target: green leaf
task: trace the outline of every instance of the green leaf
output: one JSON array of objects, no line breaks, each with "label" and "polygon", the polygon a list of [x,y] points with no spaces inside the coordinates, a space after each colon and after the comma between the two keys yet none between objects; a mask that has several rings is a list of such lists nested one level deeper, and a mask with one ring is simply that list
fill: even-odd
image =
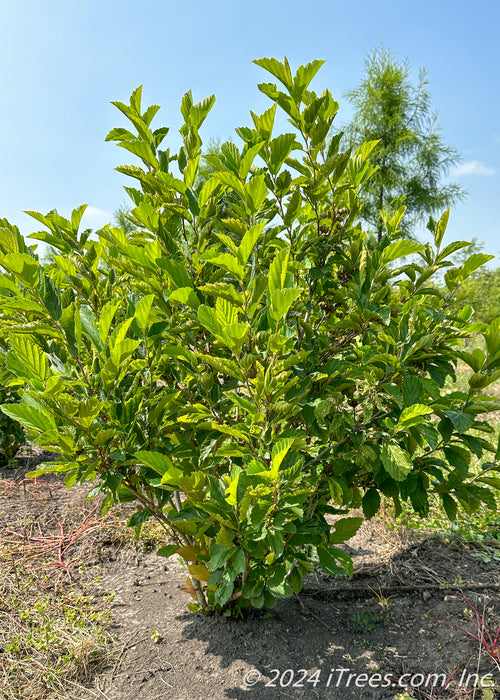
[{"label": "green leaf", "polygon": [[287,438],[278,441],[274,446],[272,451],[271,460],[271,471],[277,474],[280,467],[286,455],[290,449],[293,444],[295,440],[294,438]]},{"label": "green leaf", "polygon": [[222,339],[226,345],[236,352],[238,352],[246,341],[250,327],[248,323],[234,323],[224,327],[223,332]]},{"label": "green leaf", "polygon": [[272,295],[274,291],[283,289],[285,282],[287,271],[288,261],[290,250],[289,248],[284,248],[277,253],[270,266],[269,271],[269,291]]},{"label": "green leaf", "polygon": [[222,183],[218,177],[210,177],[206,182],[203,187],[198,197],[198,205],[200,209],[205,206],[212,196],[219,191],[222,187]]},{"label": "green leaf", "polygon": [[80,318],[82,330],[90,339],[94,345],[99,350],[103,349],[99,333],[96,327],[94,315],[89,307],[80,307]]},{"label": "green leaf", "polygon": [[199,307],[200,303],[199,299],[196,292],[193,288],[189,287],[184,287],[174,290],[169,296],[169,302],[174,302],[175,301],[191,308],[195,310]]},{"label": "green leaf", "polygon": [[198,307],[197,313],[199,322],[214,335],[220,334],[221,330],[220,325],[217,318],[216,310],[203,304]]},{"label": "green leaf", "polygon": [[293,303],[301,294],[301,290],[294,288],[289,288],[285,289],[278,289],[271,293],[270,299],[271,303],[269,312],[271,317],[274,321],[279,322],[288,312]]},{"label": "green leaf", "polygon": [[408,239],[391,242],[383,251],[380,258],[380,266],[385,265],[399,258],[414,254],[425,249],[425,246],[415,241]]},{"label": "green leaf", "polygon": [[271,137],[272,131],[273,129],[277,105],[273,104],[271,107],[259,116],[252,111],[250,113],[256,129],[260,138],[267,142]]},{"label": "green leaf", "polygon": [[296,143],[296,136],[292,133],[284,133],[271,140],[270,145],[270,162],[269,169],[273,176],[277,174]]},{"label": "green leaf", "polygon": [[233,391],[230,391],[225,394],[233,403],[251,415],[255,415],[257,412],[257,408],[254,402],[248,398],[244,396]]},{"label": "green leaf", "polygon": [[91,397],[79,402],[78,407],[78,415],[81,423],[85,428],[89,428],[94,420],[99,414],[103,405],[101,401],[96,397]]},{"label": "green leaf", "polygon": [[472,362],[471,367],[475,372],[479,372],[483,367],[486,358],[485,354],[480,348],[476,348],[471,354],[471,358]]},{"label": "green leaf", "polygon": [[457,432],[461,433],[465,432],[471,428],[474,422],[474,415],[469,413],[458,412],[450,410],[445,410],[444,413],[449,419],[452,423],[454,427]]},{"label": "green leaf", "polygon": [[201,353],[197,353],[199,358],[221,373],[229,376],[244,382],[245,378],[242,372],[238,366],[234,361],[224,358],[215,357]]},{"label": "green leaf", "polygon": [[232,302],[241,308],[243,307],[245,298],[243,294],[236,290],[233,285],[222,282],[215,283],[211,283],[200,286],[198,290],[216,298],[220,297]]},{"label": "green leaf", "polygon": [[21,404],[8,404],[0,406],[3,413],[14,420],[18,421],[28,429],[41,433],[48,431],[56,427],[55,423],[52,417],[34,407]]},{"label": "green leaf", "polygon": [[384,468],[395,481],[404,481],[413,468],[413,464],[411,460],[410,455],[397,444],[391,441],[384,442],[381,452],[381,457]]},{"label": "green leaf", "polygon": [[[388,383],[383,383],[382,386],[385,391],[395,400],[398,406],[402,408],[403,404],[403,399],[402,394],[400,390],[396,385]],[[411,401],[409,401],[407,405],[411,405]],[[410,398],[409,394],[407,398]]]},{"label": "green leaf", "polygon": [[398,421],[398,426],[403,427],[407,427],[419,423],[423,420],[423,416],[431,414],[432,410],[431,408],[422,404],[414,404],[404,409],[401,414]]},{"label": "green leaf", "polygon": [[469,243],[465,241],[454,241],[445,247],[441,252],[436,258],[436,264],[444,260],[449,256],[455,252],[464,248],[469,247]]},{"label": "green leaf", "polygon": [[232,172],[218,172],[212,176],[214,180],[219,182],[222,185],[226,187],[230,187],[236,191],[243,199],[245,195],[245,190],[244,185],[240,179]]},{"label": "green leaf", "polygon": [[460,271],[460,276],[461,280],[465,280],[467,278],[472,274],[480,267],[490,260],[494,258],[494,255],[490,255],[482,253],[477,253],[468,258],[465,263],[461,266]]},{"label": "green leaf", "polygon": [[0,263],[3,267],[16,275],[24,285],[32,289],[37,286],[39,279],[39,263],[27,253],[10,253],[4,256],[0,256]]},{"label": "green leaf", "polygon": [[434,241],[437,248],[439,248],[443,239],[448,223],[450,211],[449,207],[441,216],[439,220],[435,225],[434,232]]},{"label": "green leaf", "polygon": [[234,543],[234,534],[224,527],[221,527],[217,534],[216,539],[216,543],[225,547],[233,547]]},{"label": "green leaf", "polygon": [[267,197],[268,193],[268,189],[266,184],[264,175],[255,175],[244,185],[245,195],[245,200],[250,214],[253,215],[257,214]]},{"label": "green leaf", "polygon": [[265,225],[265,221],[251,227],[245,234],[237,251],[237,257],[240,264],[245,266],[261,233]]},{"label": "green leaf", "polygon": [[157,262],[160,267],[166,270],[176,288],[194,287],[192,280],[185,266],[179,262],[170,258],[160,258]]},{"label": "green leaf", "polygon": [[413,405],[418,403],[422,396],[422,386],[421,382],[419,378],[413,375],[409,375],[405,380],[403,384],[403,400],[406,406],[409,407]]},{"label": "green leaf", "polygon": [[370,518],[374,516],[378,511],[380,507],[381,501],[379,493],[375,488],[371,488],[363,495],[362,502],[362,506],[364,514],[366,518]]},{"label": "green leaf", "polygon": [[460,476],[465,478],[468,474],[470,455],[465,449],[462,449],[457,446],[444,447],[443,451],[448,462],[457,472]]},{"label": "green leaf", "polygon": [[330,544],[338,544],[343,543],[352,538],[356,533],[360,527],[363,521],[363,519],[359,517],[348,517],[340,519],[334,523],[334,532],[330,533],[329,538]]},{"label": "green leaf", "polygon": [[241,159],[239,170],[239,177],[245,180],[249,172],[253,162],[255,158],[260,152],[265,142],[262,141],[249,148]]},{"label": "green leaf", "polygon": [[198,128],[201,127],[208,114],[212,108],[216,100],[216,95],[212,95],[205,98],[191,107],[189,114],[189,120],[192,125]]},{"label": "green leaf", "polygon": [[243,266],[240,264],[235,256],[229,253],[224,253],[211,258],[208,261],[209,263],[220,267],[235,275],[238,279],[243,280],[245,273]]},{"label": "green leaf", "polygon": [[477,480],[481,482],[482,482],[494,487],[495,489],[500,490],[500,477],[484,476],[486,477],[481,477]]},{"label": "green leaf", "polygon": [[231,480],[226,490],[226,501],[229,505],[234,506],[238,504],[238,498],[237,494],[239,481],[240,477],[240,472],[235,477],[235,478]]},{"label": "green leaf", "polygon": [[155,296],[153,293],[142,298],[138,303],[136,307],[134,316],[141,330],[144,331],[149,323],[151,309]]},{"label": "green leaf", "polygon": [[321,67],[326,62],[323,60],[313,60],[313,61],[299,67],[294,78],[294,89],[299,91],[301,97],[304,91],[308,88],[310,83]]},{"label": "green leaf", "polygon": [[166,455],[160,452],[144,451],[140,451],[135,454],[135,456],[139,461],[152,469],[162,477],[161,482],[162,484],[169,483],[178,486],[183,476],[183,472],[174,466],[170,458]]},{"label": "green leaf", "polygon": [[207,567],[209,571],[214,571],[222,567],[229,558],[233,554],[234,550],[234,546],[228,547],[222,546],[213,542],[210,548],[210,558],[207,563]]},{"label": "green leaf", "polygon": [[56,321],[60,320],[62,313],[61,299],[58,291],[52,279],[43,273],[39,287],[40,296],[41,296],[45,307],[52,318]]},{"label": "green leaf", "polygon": [[500,433],[499,433],[495,455],[495,461],[496,461],[500,460]]},{"label": "green leaf", "polygon": [[438,431],[433,424],[420,424],[418,429],[433,450],[437,447],[440,437]]},{"label": "green leaf", "polygon": [[218,298],[216,301],[216,319],[218,324],[223,331],[226,326],[238,323],[238,310],[231,302],[223,298]]},{"label": "green leaf", "polygon": [[88,206],[87,204],[83,204],[73,210],[71,214],[71,223],[74,233],[77,234],[79,228],[81,223],[82,218]]},{"label": "green leaf", "polygon": [[100,340],[103,345],[106,343],[113,320],[119,305],[119,301],[110,301],[103,306],[98,323],[98,327]]},{"label": "green leaf", "polygon": [[263,68],[277,78],[289,91],[293,89],[293,80],[289,64],[286,56],[283,63],[274,58],[266,58],[256,59],[253,62],[257,65]]},{"label": "green leaf", "polygon": [[64,309],[61,318],[60,323],[67,341],[74,355],[78,355],[80,350],[81,338],[81,324],[79,311],[75,303]]},{"label": "green leaf", "polygon": [[237,254],[237,247],[235,243],[231,238],[231,237],[225,234],[218,233],[214,234],[229,248],[231,252],[235,255]]},{"label": "green leaf", "polygon": [[486,359],[486,355],[480,348],[476,348],[473,352],[467,352],[465,351],[457,352],[457,355],[465,362],[476,372],[480,372],[484,365]]},{"label": "green leaf", "polygon": [[[188,189],[193,186],[198,171],[199,163],[201,158],[201,154],[198,154],[196,157],[189,161],[183,172],[184,181]],[[198,206],[198,199],[196,199],[196,203]]]},{"label": "green leaf", "polygon": [[6,358],[6,367],[13,370],[16,375],[31,380],[37,390],[44,390],[44,384],[51,375],[48,360],[46,355],[33,339],[26,335],[22,334],[12,334],[10,338],[11,349]]},{"label": "green leaf", "polygon": [[322,568],[325,573],[334,576],[343,575],[346,571],[351,578],[353,574],[353,564],[352,560],[346,552],[337,548],[318,547],[317,551],[319,560]]},{"label": "green leaf", "polygon": [[[274,554],[276,558],[279,558],[283,552],[284,548],[284,544],[281,533],[275,532],[268,532],[267,539],[270,543],[271,549]],[[273,590],[274,595],[275,594]]]},{"label": "green leaf", "polygon": [[137,138],[138,139],[129,139],[119,142],[118,145],[137,156],[148,165],[155,169],[158,169],[159,164],[152,150],[150,145],[141,139]]},{"label": "green leaf", "polygon": [[174,554],[180,549],[180,545],[172,544],[171,545],[167,545],[162,547],[157,550],[157,555],[159,556],[168,558]]},{"label": "green leaf", "polygon": [[443,507],[449,520],[452,521],[456,520],[458,510],[458,506],[456,502],[451,495],[447,494],[442,494],[441,496]]},{"label": "green leaf", "polygon": [[487,387],[492,383],[496,381],[500,376],[500,370],[496,370],[490,374],[477,373],[471,376],[468,381],[470,387],[475,390]]},{"label": "green leaf", "polygon": [[300,190],[297,186],[293,191],[288,201],[286,211],[283,217],[283,221],[286,226],[291,226],[300,208],[302,200],[302,195]]},{"label": "green leaf", "polygon": [[141,340],[135,340],[127,338],[119,342],[114,343],[111,350],[111,358],[116,366],[119,367],[134,353],[140,344]]}]

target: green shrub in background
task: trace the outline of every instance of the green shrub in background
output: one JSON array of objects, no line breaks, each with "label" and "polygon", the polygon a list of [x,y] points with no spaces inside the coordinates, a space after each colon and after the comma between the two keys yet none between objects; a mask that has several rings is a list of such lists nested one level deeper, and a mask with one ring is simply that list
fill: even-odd
[{"label": "green shrub in background", "polygon": [[[4,242],[1,325],[12,346],[5,363],[23,397],[20,405],[3,405],[3,413],[22,422],[36,443],[61,454],[59,461],[36,472],[65,472],[67,485],[96,479],[92,495],[105,494],[104,509],[124,500],[138,504],[129,524],[137,529],[152,516],[162,524],[167,536],[159,555],[181,555],[188,565],[187,588],[196,609],[218,611],[267,606],[301,589],[303,578],[318,564],[329,574],[352,572],[352,561],[338,545],[353,535],[362,521],[348,513],[361,505],[367,518],[377,513],[383,494],[399,509],[406,500],[423,516],[428,512],[428,492],[438,493],[448,517],[455,518],[459,505],[471,512],[483,505],[494,508],[498,449],[488,439],[493,430],[483,416],[500,405],[483,391],[500,373],[500,323],[470,325],[470,308],[451,315],[447,310],[462,282],[491,256],[476,254],[457,267],[448,258],[465,243],[442,246],[448,215],[433,223],[434,247],[405,239],[398,228],[404,210],[385,220],[386,232],[371,249],[357,220],[360,203],[355,189],[374,172],[367,157],[375,143],[339,153],[340,134],[329,137],[338,106],[328,91],[316,95],[308,86],[323,62],[315,60],[292,75],[287,60],[263,59],[256,62],[282,84],[259,84],[272,106],[261,115],[252,114],[253,126],[236,129],[243,145],[222,144],[217,171],[196,186],[202,146],[199,130],[214,102],[214,96],[195,104],[189,92],[182,100],[182,146],[177,154],[159,148],[169,129],[150,126],[158,106],[142,109],[140,88],[131,95],[130,104],[115,103],[133,129],[116,128],[107,137],[140,158],[141,164],[118,167],[137,183],[126,189],[134,204],[131,216],[137,230],[103,227],[94,239],[78,231],[84,205],[67,220],[56,213],[32,214],[48,230],[32,235],[56,250],[51,263],[43,267],[13,228],[1,234]],[[472,368],[467,392],[443,390],[459,358]],[[464,352],[462,340],[479,331],[485,335],[487,351]],[[276,110],[286,113],[291,131],[272,135]],[[479,476],[470,475],[470,457],[492,453]],[[430,282],[446,266],[446,289],[440,292]],[[341,516],[332,528],[328,515]]]},{"label": "green shrub in background", "polygon": [[460,291],[460,293],[453,306],[453,308],[458,310],[466,304],[471,306],[474,311],[473,319],[481,322],[490,323],[500,316],[500,269],[485,269],[479,271],[465,282]]},{"label": "green shrub in background", "polygon": [[[9,417],[6,413],[0,412],[0,466],[16,466],[15,457],[20,448],[26,443],[26,437],[25,432],[18,421]],[[18,403],[20,399],[19,395],[14,389],[9,386],[10,373],[5,371],[5,356],[9,345],[2,338],[0,333],[0,405]],[[15,231],[15,227],[11,227],[5,220],[0,219],[0,238],[9,237],[11,231]],[[5,254],[5,251],[0,240],[0,254]],[[0,288],[0,296],[5,289]]]},{"label": "green shrub in background", "polygon": [[[14,420],[5,413],[0,413],[0,466],[16,466],[15,457],[21,447],[25,444],[26,440],[25,432],[18,420]],[[19,395],[8,387],[0,387],[0,401],[2,405],[9,405],[19,402]]]}]

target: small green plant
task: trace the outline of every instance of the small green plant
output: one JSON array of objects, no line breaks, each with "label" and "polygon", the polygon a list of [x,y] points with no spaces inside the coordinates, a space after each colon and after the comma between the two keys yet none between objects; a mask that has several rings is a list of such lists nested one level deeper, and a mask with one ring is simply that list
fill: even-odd
[{"label": "small green plant", "polygon": [[[30,214],[47,229],[31,235],[52,247],[53,257],[44,265],[14,227],[1,228],[1,328],[11,347],[5,361],[10,386],[22,394],[21,403],[2,407],[3,413],[25,425],[33,441],[62,455],[58,461],[31,474],[66,473],[66,484],[96,482],[91,495],[104,497],[103,511],[122,501],[138,505],[128,524],[138,532],[151,517],[165,530],[160,556],[180,555],[187,568],[185,591],[194,598],[191,609],[239,614],[249,606],[260,608],[301,590],[304,577],[319,564],[327,574],[353,574],[352,560],[339,545],[354,535],[363,519],[349,514],[361,506],[367,519],[379,511],[382,496],[392,500],[397,513],[407,500],[422,517],[428,515],[430,494],[435,494],[450,519],[455,519],[458,509],[494,508],[500,450],[489,440],[492,430],[484,415],[500,407],[484,390],[500,375],[500,322],[472,325],[470,307],[453,314],[447,311],[461,283],[492,256],[477,253],[456,267],[449,257],[467,243],[442,245],[449,213],[429,222],[433,245],[407,240],[400,229],[404,208],[387,217],[378,241],[371,241],[358,223],[360,201],[356,189],[376,171],[368,159],[376,142],[341,151],[341,133],[331,136],[338,105],[328,90],[317,94],[309,88],[323,61],[314,61],[292,72],[288,62],[265,58],[256,62],[277,81],[258,86],[271,100],[270,108],[236,131],[242,144],[223,143],[209,179],[197,178],[203,153],[199,130],[215,101],[214,95],[195,104],[190,91],[182,99],[181,149],[176,154],[160,147],[169,129],[151,127],[159,106],[141,107],[141,89],[134,90],[129,103],[115,102],[131,128],[114,128],[107,137],[139,158],[140,164],[119,167],[137,186],[126,188],[131,200],[130,231],[107,225],[93,236],[79,228],[85,205],[66,219],[56,212]],[[472,368],[466,390],[450,392],[445,388],[460,360]],[[466,352],[463,342],[475,332],[483,333],[486,351]],[[273,135],[277,110],[287,116],[291,131]],[[494,454],[473,477],[471,455]],[[432,278],[446,270],[444,292],[431,285]],[[340,516],[331,527],[327,516]]]},{"label": "small green plant", "polygon": [[358,613],[352,616],[351,621],[352,619],[353,627],[354,631],[358,633],[365,633],[371,631],[375,628],[375,624],[379,621],[378,614],[374,612],[375,613]]},{"label": "small green plant", "polygon": [[369,590],[371,590],[377,599],[379,605],[384,613],[387,613],[389,609],[389,599],[395,596],[385,596],[382,592],[381,588],[377,591],[368,585]]},{"label": "small green plant", "polygon": [[151,637],[152,641],[156,644],[158,644],[162,641],[163,637],[161,633],[157,630],[153,629],[151,633]]},{"label": "small green plant", "polygon": [[494,682],[490,678],[490,684],[487,686],[482,688],[482,700],[495,700],[495,696],[494,693],[496,686]]}]

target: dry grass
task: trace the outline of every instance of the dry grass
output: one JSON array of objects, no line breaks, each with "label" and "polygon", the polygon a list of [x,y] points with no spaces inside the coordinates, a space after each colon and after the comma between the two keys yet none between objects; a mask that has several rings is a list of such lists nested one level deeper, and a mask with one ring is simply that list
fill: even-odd
[{"label": "dry grass", "polygon": [[13,560],[10,548],[0,545],[0,592],[1,604],[0,647],[2,651],[0,665],[0,697],[11,700],[26,698],[34,700],[45,700],[49,698],[76,697],[75,686],[87,682],[94,672],[109,662],[108,646],[110,639],[104,627],[109,618],[106,602],[97,610],[91,597],[71,590],[55,593],[53,579],[41,566],[35,571],[23,561]]},{"label": "dry grass", "polygon": [[113,663],[114,651],[106,627],[110,620],[110,596],[96,596],[95,586],[87,570],[88,559],[99,550],[101,541],[117,537],[124,526],[118,519],[104,518],[94,509],[69,507],[67,513],[59,514],[55,508],[54,499],[40,497],[35,483],[28,486],[34,493],[26,493],[22,486],[3,481],[0,496],[4,511],[0,528],[0,699],[5,700],[48,700],[105,697],[102,693],[85,687],[102,668]]}]

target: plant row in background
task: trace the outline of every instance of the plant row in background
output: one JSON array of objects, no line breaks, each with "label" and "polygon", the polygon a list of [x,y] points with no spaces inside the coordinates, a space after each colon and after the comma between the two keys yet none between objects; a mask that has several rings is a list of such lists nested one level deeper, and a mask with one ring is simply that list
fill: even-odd
[{"label": "plant row in background", "polygon": [[[136,183],[126,189],[132,201],[131,233],[108,225],[93,235],[78,230],[85,206],[77,208],[68,221],[56,212],[31,215],[47,229],[31,236],[53,247],[53,261],[43,265],[16,228],[5,223],[0,233],[2,335],[10,349],[4,360],[9,386],[21,393],[21,403],[3,405],[3,414],[22,423],[35,443],[61,454],[57,462],[38,470],[66,473],[66,484],[95,480],[92,495],[104,494],[104,511],[117,502],[135,501],[137,509],[128,523],[139,530],[150,517],[161,522],[167,539],[159,554],[183,556],[189,569],[186,589],[195,600],[191,607],[207,611],[267,606],[301,589],[303,578],[319,564],[327,574],[352,573],[352,561],[339,545],[356,533],[362,519],[348,514],[361,506],[367,518],[378,512],[382,496],[392,500],[397,513],[406,501],[423,517],[429,510],[429,493],[437,494],[449,518],[454,519],[460,506],[470,513],[485,505],[494,509],[498,452],[486,414],[500,408],[500,403],[484,391],[500,374],[500,322],[471,324],[471,307],[456,311],[451,306],[462,283],[492,256],[476,253],[457,266],[449,258],[467,243],[442,244],[449,213],[429,223],[434,245],[407,240],[399,229],[404,209],[385,217],[383,235],[375,242],[357,222],[360,206],[357,190],[375,171],[369,160],[375,141],[344,152],[332,126],[339,106],[328,91],[316,94],[308,87],[323,62],[313,61],[292,74],[287,60],[263,59],[255,61],[278,81],[258,85],[271,101],[270,108],[236,131],[242,144],[223,143],[208,180],[197,177],[203,152],[199,129],[215,101],[213,96],[195,104],[189,91],[182,100],[182,145],[177,154],[160,147],[169,129],[151,127],[158,106],[142,109],[140,88],[132,94],[129,104],[115,103],[133,129],[114,128],[107,137],[138,157],[141,164],[118,167]],[[445,390],[459,360],[472,369],[466,390]],[[462,342],[476,332],[485,336],[485,350],[466,351]],[[286,113],[290,131],[274,133],[276,111]],[[474,455],[483,460],[481,472],[473,476],[469,466]],[[444,289],[433,283],[444,273]],[[339,516],[331,527],[327,516]]]}]

